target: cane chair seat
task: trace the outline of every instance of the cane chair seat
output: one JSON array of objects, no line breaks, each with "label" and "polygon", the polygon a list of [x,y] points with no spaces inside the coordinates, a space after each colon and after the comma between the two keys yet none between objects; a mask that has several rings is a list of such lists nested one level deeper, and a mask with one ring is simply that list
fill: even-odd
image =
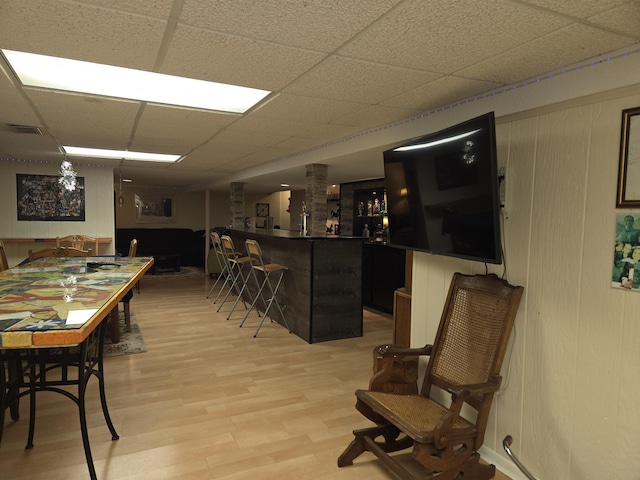
[{"label": "cane chair seat", "polygon": [[[422,443],[433,441],[434,431],[438,422],[450,410],[428,398],[417,395],[400,395],[389,393],[360,390],[356,392],[357,398],[367,403],[375,411],[389,416],[392,423],[414,440]],[[461,417],[457,417],[451,427],[448,437],[465,437],[475,432],[475,427],[472,423]]]}]

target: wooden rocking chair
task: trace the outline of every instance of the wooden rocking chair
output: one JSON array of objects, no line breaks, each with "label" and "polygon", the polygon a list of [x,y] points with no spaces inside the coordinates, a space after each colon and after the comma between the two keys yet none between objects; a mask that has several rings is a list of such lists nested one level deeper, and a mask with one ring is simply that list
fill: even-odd
[{"label": "wooden rocking chair", "polygon": [[[477,451],[483,443],[485,430],[494,393],[499,389],[502,379],[499,374],[522,293],[524,288],[510,285],[493,274],[470,276],[456,273],[453,278],[434,343],[421,348],[404,348],[385,345],[374,348],[374,375],[367,390],[356,390],[356,409],[378,426],[354,431],[355,438],[338,459],[338,467],[352,465],[354,459],[366,451],[370,451],[403,480],[425,479],[470,480],[491,479],[495,474],[495,466],[481,463]],[[422,355],[430,355],[420,394],[416,387],[418,358]],[[412,448],[414,462],[402,462],[390,453]],[[436,386],[450,394],[451,399],[448,407],[432,397],[436,390]]]}]

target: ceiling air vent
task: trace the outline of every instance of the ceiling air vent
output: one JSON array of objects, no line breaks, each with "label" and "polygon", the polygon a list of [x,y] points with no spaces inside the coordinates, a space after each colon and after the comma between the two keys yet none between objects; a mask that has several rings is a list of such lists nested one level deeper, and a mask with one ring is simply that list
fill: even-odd
[{"label": "ceiling air vent", "polygon": [[26,125],[21,125],[9,124],[9,129],[15,133],[22,134],[43,135],[43,132],[39,127]]}]

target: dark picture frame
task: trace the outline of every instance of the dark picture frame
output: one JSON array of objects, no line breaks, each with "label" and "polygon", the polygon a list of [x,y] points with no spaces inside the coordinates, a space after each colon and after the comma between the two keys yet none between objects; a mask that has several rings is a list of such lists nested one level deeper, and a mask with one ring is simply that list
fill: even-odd
[{"label": "dark picture frame", "polygon": [[270,212],[269,209],[269,203],[256,203],[256,216],[259,217],[269,217]]},{"label": "dark picture frame", "polygon": [[622,110],[622,118],[618,180],[616,206],[618,208],[635,208],[640,207],[640,107]]},{"label": "dark picture frame", "polygon": [[72,191],[68,191],[59,182],[59,176],[49,175],[16,174],[17,198],[17,221],[76,221],[81,222],[85,221],[85,200],[84,177],[76,177],[76,188]]},{"label": "dark picture frame", "polygon": [[175,195],[148,193],[142,194],[135,194],[136,223],[175,223],[176,219],[175,210],[176,212]]}]

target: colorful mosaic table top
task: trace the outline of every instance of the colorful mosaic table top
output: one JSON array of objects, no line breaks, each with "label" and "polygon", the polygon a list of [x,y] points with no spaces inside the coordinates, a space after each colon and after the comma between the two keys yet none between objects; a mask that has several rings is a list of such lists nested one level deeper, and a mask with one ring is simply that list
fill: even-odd
[{"label": "colorful mosaic table top", "polygon": [[88,257],[42,258],[0,273],[0,348],[16,348],[70,345],[81,343],[99,324],[153,263],[153,259],[146,257],[106,257]]}]

